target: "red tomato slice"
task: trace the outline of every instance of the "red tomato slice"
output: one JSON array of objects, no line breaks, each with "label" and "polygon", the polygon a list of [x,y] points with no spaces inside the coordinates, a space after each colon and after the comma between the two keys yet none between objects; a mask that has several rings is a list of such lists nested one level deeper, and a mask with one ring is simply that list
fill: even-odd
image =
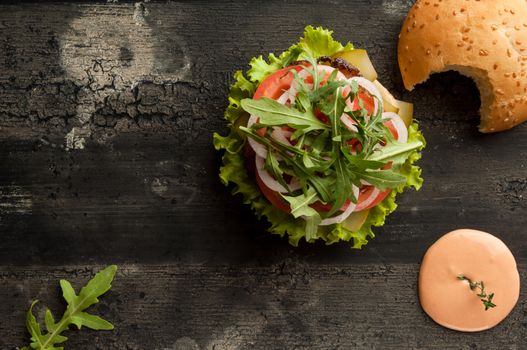
[{"label": "red tomato slice", "polygon": [[356,111],[360,109],[358,99],[360,98],[363,104],[363,107],[367,110],[368,114],[368,115],[372,115],[374,111],[375,106],[373,97],[369,94],[363,91],[359,91],[358,97],[355,98],[351,104],[349,102],[348,105],[352,111]]},{"label": "red tomato slice", "polygon": [[392,191],[388,189],[379,193],[375,199],[367,206],[363,208],[361,208],[360,204],[369,198],[374,190],[374,186],[363,186],[360,191],[357,206],[359,210],[356,211],[361,211],[369,209],[376,206],[378,204],[383,200],[387,197],[386,196]]},{"label": "red tomato slice", "polygon": [[[274,206],[283,212],[290,213],[291,211],[289,204],[283,199],[279,193],[274,191],[267,187],[259,176],[257,170],[255,173],[256,181],[262,193],[269,202]],[[254,157],[250,161],[254,162]]]},{"label": "red tomato slice", "polygon": [[399,137],[398,134],[397,130],[393,124],[393,122],[392,121],[388,121],[384,123],[384,124],[389,130],[394,138],[397,139]]},{"label": "red tomato slice", "polygon": [[263,80],[255,92],[253,99],[257,100],[263,97],[267,97],[273,99],[277,99],[283,94],[285,90],[289,89],[294,79],[294,75],[290,71],[294,69],[298,72],[302,70],[304,67],[296,65],[298,66],[292,66],[281,69],[273,73]]}]

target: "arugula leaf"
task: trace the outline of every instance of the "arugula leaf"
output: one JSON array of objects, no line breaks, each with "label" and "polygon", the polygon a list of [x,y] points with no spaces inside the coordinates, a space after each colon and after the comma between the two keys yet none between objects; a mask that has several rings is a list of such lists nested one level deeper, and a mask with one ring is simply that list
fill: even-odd
[{"label": "arugula leaf", "polygon": [[259,124],[264,124],[270,126],[279,126],[288,125],[292,127],[302,129],[306,132],[313,130],[323,130],[328,129],[326,125],[316,118],[314,114],[310,111],[302,112],[296,109],[285,106],[274,100],[265,97],[259,100],[247,99],[242,99],[241,104],[242,108],[247,112],[253,115],[257,115],[259,118]]},{"label": "arugula leaf", "polygon": [[393,189],[405,184],[406,180],[406,177],[391,170],[366,170],[362,171],[358,170],[360,171],[356,171],[362,179],[366,181],[370,184],[382,191],[388,189]]},{"label": "arugula leaf", "polygon": [[70,325],[75,325],[79,330],[83,326],[96,330],[110,330],[114,328],[112,324],[98,316],[89,314],[83,311],[90,306],[98,302],[98,298],[103,294],[109,290],[117,268],[115,265],[111,265],[99,272],[83,287],[78,296],[68,280],[60,280],[60,284],[64,298],[68,305],[65,312],[59,322],[56,323],[52,313],[49,309],[46,310],[44,323],[46,328],[46,334],[42,333],[41,327],[33,314],[33,309],[38,300],[33,301],[27,313],[26,320],[26,326],[31,338],[30,345],[22,348],[22,350],[26,349],[47,350],[63,350],[63,346],[56,346],[68,340],[61,333],[69,329]]},{"label": "arugula leaf", "polygon": [[265,170],[267,170],[271,175],[274,178],[289,192],[290,192],[289,188],[283,176],[284,172],[281,168],[279,163],[274,155],[275,151],[271,149],[267,152],[267,157],[264,164]]},{"label": "arugula leaf", "polygon": [[392,164],[401,164],[405,162],[409,154],[417,149],[423,147],[423,142],[419,141],[410,142],[406,143],[400,143],[395,141],[378,150],[374,151],[372,155],[367,159],[375,161],[384,161],[388,160],[392,162]]},{"label": "arugula leaf", "polygon": [[311,189],[310,188],[307,192],[295,197],[281,195],[290,204],[291,210],[291,214],[296,218],[303,217],[306,222],[305,230],[306,240],[309,241],[316,238],[316,233],[321,220],[320,214],[316,210],[309,206],[311,204],[318,201],[317,192]]}]

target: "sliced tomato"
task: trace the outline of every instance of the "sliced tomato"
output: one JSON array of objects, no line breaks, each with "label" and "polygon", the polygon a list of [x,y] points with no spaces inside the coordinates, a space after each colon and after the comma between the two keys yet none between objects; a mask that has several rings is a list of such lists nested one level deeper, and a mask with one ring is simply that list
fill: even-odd
[{"label": "sliced tomato", "polygon": [[281,69],[273,73],[263,80],[258,87],[254,94],[253,99],[257,100],[263,97],[267,97],[273,99],[278,99],[284,92],[284,91],[289,89],[294,79],[294,76],[291,70],[301,71],[304,67],[296,65],[297,66],[292,66]]},{"label": "sliced tomato", "polygon": [[356,111],[360,109],[359,102],[359,97],[362,102],[363,106],[366,110],[368,113],[368,115],[372,115],[374,111],[375,107],[374,100],[372,96],[366,92],[362,91],[359,91],[359,95],[355,98],[351,104],[352,105],[348,104],[352,111]]},{"label": "sliced tomato", "polygon": [[272,190],[266,186],[256,171],[255,173],[256,181],[262,193],[269,202],[274,206],[283,212],[290,213],[291,211],[289,204],[283,199],[279,193]]},{"label": "sliced tomato", "polygon": [[381,191],[373,201],[367,206],[363,207],[361,204],[371,196],[375,188],[372,186],[363,186],[360,191],[357,205],[356,210],[357,212],[369,209],[376,206],[378,204],[383,200],[387,197],[386,196],[392,191],[390,189],[384,190],[386,191]]},{"label": "sliced tomato", "polygon": [[391,120],[388,121],[383,124],[389,129],[389,130],[394,138],[397,139],[399,137],[398,134],[397,130],[391,121]]}]

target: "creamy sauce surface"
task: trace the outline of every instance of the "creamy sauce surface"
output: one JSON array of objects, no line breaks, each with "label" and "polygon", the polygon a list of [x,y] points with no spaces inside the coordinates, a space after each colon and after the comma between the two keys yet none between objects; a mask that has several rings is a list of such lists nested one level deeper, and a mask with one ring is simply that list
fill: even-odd
[{"label": "creamy sauce surface", "polygon": [[[510,250],[500,239],[487,233],[475,230],[465,229],[460,229],[444,235],[429,248],[425,255],[420,269],[419,280],[419,298],[424,311],[436,322],[445,327],[459,331],[472,332],[485,330],[493,327],[503,320],[511,311],[518,300],[520,288],[520,281],[515,260]],[[486,310],[478,295],[479,289],[471,290],[468,281],[457,279],[461,274],[474,282],[484,281],[486,294],[495,293],[492,302],[497,306]]]}]

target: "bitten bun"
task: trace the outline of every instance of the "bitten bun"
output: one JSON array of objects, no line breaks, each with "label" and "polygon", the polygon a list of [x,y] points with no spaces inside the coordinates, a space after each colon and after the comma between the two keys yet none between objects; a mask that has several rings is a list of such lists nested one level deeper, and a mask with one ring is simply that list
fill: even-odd
[{"label": "bitten bun", "polygon": [[507,130],[527,120],[527,2],[523,0],[418,0],[409,12],[401,30],[398,48],[398,61],[405,87],[410,91],[417,84],[427,80],[430,74],[452,70],[473,78],[479,89],[481,97],[481,123],[478,130],[485,133]]}]

